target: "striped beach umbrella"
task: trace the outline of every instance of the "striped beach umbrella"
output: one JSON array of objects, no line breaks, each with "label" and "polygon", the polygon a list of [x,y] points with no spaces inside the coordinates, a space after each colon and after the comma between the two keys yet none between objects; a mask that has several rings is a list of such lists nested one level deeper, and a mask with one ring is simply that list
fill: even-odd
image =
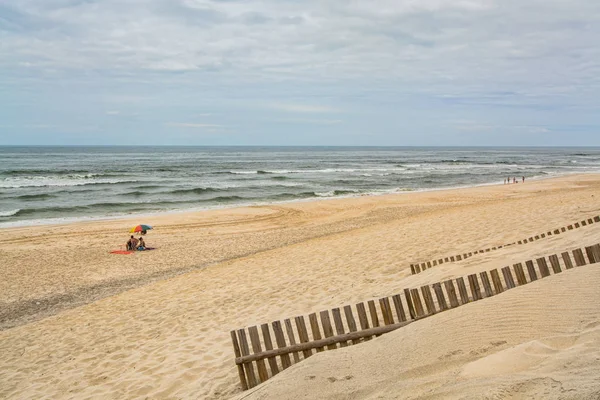
[{"label": "striped beach umbrella", "polygon": [[130,233],[136,233],[146,231],[153,229],[152,226],[142,224],[134,227],[130,230]]}]

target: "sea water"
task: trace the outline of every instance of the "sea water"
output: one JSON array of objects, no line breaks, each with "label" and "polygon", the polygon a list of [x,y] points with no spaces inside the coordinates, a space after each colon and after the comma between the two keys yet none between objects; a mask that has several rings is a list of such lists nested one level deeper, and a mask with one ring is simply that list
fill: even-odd
[{"label": "sea water", "polygon": [[0,227],[71,221],[184,210],[195,210],[311,199],[371,195],[504,183],[504,178],[531,179],[577,173],[600,172],[600,148],[531,148],[337,147],[10,147],[0,147]]}]

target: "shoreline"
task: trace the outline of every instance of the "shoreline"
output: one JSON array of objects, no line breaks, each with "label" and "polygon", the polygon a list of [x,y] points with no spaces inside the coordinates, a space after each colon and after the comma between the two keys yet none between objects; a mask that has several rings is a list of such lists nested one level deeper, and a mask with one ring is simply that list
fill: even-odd
[{"label": "shoreline", "polygon": [[[7,222],[0,222],[0,231],[4,229],[46,226],[57,226],[84,223],[120,221],[138,218],[151,218],[164,215],[185,214],[191,214],[221,210],[228,210],[240,208],[285,205],[299,203],[315,202],[370,197],[375,197],[395,195],[404,195],[413,193],[438,192],[493,186],[505,186],[498,181],[478,184],[447,187],[415,189],[409,190],[397,188],[379,193],[372,192],[368,193],[345,194],[338,196],[318,196],[302,199],[296,199],[276,201],[268,201],[243,204],[221,205],[210,206],[203,208],[195,208],[136,213],[111,216],[94,216],[64,217],[26,220]],[[527,177],[526,182],[533,182],[570,177],[593,175],[600,175],[600,171],[562,173],[544,176]],[[519,180],[516,184],[522,184]]]}]

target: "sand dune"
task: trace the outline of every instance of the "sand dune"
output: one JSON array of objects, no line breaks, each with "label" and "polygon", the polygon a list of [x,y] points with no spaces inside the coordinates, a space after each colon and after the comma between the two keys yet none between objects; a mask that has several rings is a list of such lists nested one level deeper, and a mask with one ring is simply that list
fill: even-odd
[{"label": "sand dune", "polygon": [[[214,399],[230,398],[240,392],[228,330],[397,293],[400,289],[506,265],[561,250],[600,242],[600,223],[521,246],[511,247],[436,267],[412,277],[408,265],[412,262],[504,243],[600,214],[600,176],[586,175],[513,185],[290,204],[190,214],[156,216],[145,222],[158,227],[148,237],[160,250],[129,256],[113,256],[107,251],[120,243],[132,221],[121,220],[38,228],[3,229],[0,235],[0,296],[0,311],[5,326],[15,326],[0,332],[0,398],[191,398]],[[595,341],[592,301],[559,306],[558,298],[567,301],[567,293],[556,293],[556,285],[584,285],[583,294],[597,300],[591,288],[599,277],[584,272],[597,267],[585,267],[517,290],[416,323],[409,328],[413,335],[399,341],[412,351],[399,347],[385,357],[419,363],[402,363],[402,383],[424,396],[433,393],[453,395],[463,389],[448,384],[461,381],[468,398],[485,386],[492,397],[502,388],[500,378],[472,375],[486,372],[484,367],[468,364],[506,350],[506,359],[514,358],[511,348],[532,354],[524,367],[529,374],[534,368],[559,374],[574,359],[586,363],[578,348],[564,347],[556,336],[575,335]],[[379,392],[367,383],[326,365],[337,356],[347,360],[349,372],[364,344],[348,350],[336,350],[303,362],[265,384],[253,395],[276,396],[277,389],[312,376],[328,388],[330,376],[340,385],[339,399],[353,392],[356,398],[377,396],[372,393],[395,393],[402,399],[405,386],[390,386],[385,372],[370,374],[388,392]],[[471,314],[496,314],[506,306],[513,318],[476,323]],[[454,342],[446,334],[445,324],[469,329],[470,334]],[[387,360],[370,357],[363,368],[389,370]],[[558,307],[571,319],[560,320],[546,312],[545,303]],[[37,311],[35,305],[58,296],[65,296],[55,304]],[[396,332],[376,340],[393,349]],[[95,247],[79,246],[90,235],[95,235]],[[530,386],[506,388],[513,397]],[[565,357],[565,364],[555,363],[551,358]],[[518,331],[530,322],[531,330]],[[547,290],[551,298],[539,300]],[[488,349],[477,356],[468,353]],[[547,351],[549,358],[538,360]],[[502,368],[511,369],[509,360]]]},{"label": "sand dune", "polygon": [[598,265],[583,267],[474,303],[425,319],[361,345],[315,355],[239,397],[245,399],[355,399],[440,398],[463,399],[502,398],[591,399],[600,398],[600,294],[600,269]]}]

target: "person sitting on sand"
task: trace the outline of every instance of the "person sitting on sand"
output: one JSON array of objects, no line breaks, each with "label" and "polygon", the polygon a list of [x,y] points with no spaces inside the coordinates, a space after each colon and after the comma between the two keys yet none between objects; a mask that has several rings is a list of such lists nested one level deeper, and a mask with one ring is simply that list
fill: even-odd
[{"label": "person sitting on sand", "polygon": [[137,250],[141,251],[146,249],[145,243],[143,239],[144,238],[140,236],[139,241],[137,244]]},{"label": "person sitting on sand", "polygon": [[131,236],[127,243],[126,244],[126,249],[129,250],[134,250],[136,249],[138,244],[138,240],[132,235]]}]

